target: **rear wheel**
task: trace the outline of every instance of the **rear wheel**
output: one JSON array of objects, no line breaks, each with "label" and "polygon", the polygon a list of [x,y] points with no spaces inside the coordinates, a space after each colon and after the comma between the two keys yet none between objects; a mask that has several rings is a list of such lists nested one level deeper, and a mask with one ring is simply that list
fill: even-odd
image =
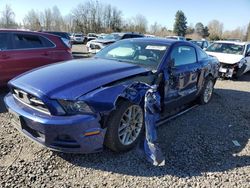
[{"label": "rear wheel", "polygon": [[212,77],[208,77],[205,82],[201,93],[199,97],[199,101],[201,104],[205,104],[209,103],[212,97],[213,92],[214,88],[214,79],[213,81]]},{"label": "rear wheel", "polygon": [[107,122],[108,127],[107,130],[105,141],[105,145],[112,150],[117,152],[130,150],[131,149],[136,145],[143,131],[144,121],[144,117],[142,108],[138,105],[131,103],[127,101],[120,101],[117,106],[117,109],[111,113]]}]

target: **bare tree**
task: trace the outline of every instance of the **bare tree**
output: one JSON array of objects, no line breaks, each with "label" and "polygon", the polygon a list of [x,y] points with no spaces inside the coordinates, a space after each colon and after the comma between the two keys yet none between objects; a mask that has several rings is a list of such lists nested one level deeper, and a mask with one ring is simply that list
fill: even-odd
[{"label": "bare tree", "polygon": [[72,12],[72,14],[74,22],[74,31],[77,32],[89,33],[90,32],[107,32],[120,31],[122,26],[122,12],[115,7],[113,7],[110,5],[103,4],[97,1],[93,1],[91,0],[84,3],[78,5]]},{"label": "bare tree", "polygon": [[161,25],[156,22],[150,26],[150,30],[149,30],[151,34],[156,35],[158,34],[156,33],[159,33],[161,29]]},{"label": "bare tree", "polygon": [[210,33],[209,38],[212,40],[217,40],[222,38],[223,28],[223,23],[222,23],[217,20],[213,20],[211,21],[210,21],[208,25],[209,33]]},{"label": "bare tree", "polygon": [[42,29],[41,26],[41,24],[39,16],[39,12],[37,12],[33,9],[29,11],[25,16],[23,20],[23,24],[26,29],[29,29],[34,31],[38,31]]},{"label": "bare tree", "polygon": [[237,39],[244,40],[245,34],[245,29],[243,27],[239,27],[235,29],[230,31],[225,31],[222,36],[224,37],[222,38],[229,39]]},{"label": "bare tree", "polygon": [[44,14],[44,24],[43,22],[44,29],[48,31],[52,29],[52,18],[53,20],[52,15],[51,9],[45,9]]},{"label": "bare tree", "polygon": [[133,18],[135,26],[135,31],[142,33],[146,33],[147,29],[148,22],[145,16],[144,16],[140,14],[137,15]]},{"label": "bare tree", "polygon": [[1,12],[0,25],[1,27],[6,28],[15,28],[19,25],[15,22],[15,14],[10,6],[11,5],[6,5],[4,10]]},{"label": "bare tree", "polygon": [[63,19],[61,14],[60,11],[57,6],[54,6],[52,10],[52,18],[51,23],[52,21],[51,25],[52,23],[51,29],[54,31],[61,31],[61,28],[63,24]]},{"label": "bare tree", "polygon": [[245,38],[246,41],[250,41],[250,21],[247,28],[247,30]]}]

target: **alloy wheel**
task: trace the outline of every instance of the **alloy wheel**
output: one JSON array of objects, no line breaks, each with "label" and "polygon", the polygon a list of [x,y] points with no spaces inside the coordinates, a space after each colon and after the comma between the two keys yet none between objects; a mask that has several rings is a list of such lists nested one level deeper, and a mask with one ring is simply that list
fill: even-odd
[{"label": "alloy wheel", "polygon": [[143,125],[143,112],[140,106],[136,105],[131,105],[133,106],[130,106],[126,109],[121,118],[120,124],[118,128],[118,137],[120,142],[124,145],[129,145],[133,143],[136,140],[140,133],[142,129]]}]

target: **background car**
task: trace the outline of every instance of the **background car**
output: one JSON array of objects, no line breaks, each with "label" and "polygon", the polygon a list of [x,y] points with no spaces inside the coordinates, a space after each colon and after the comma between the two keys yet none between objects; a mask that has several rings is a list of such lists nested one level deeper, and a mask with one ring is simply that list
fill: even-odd
[{"label": "background car", "polygon": [[98,38],[97,34],[93,33],[88,33],[87,36],[87,42],[92,41],[90,40],[94,40]]},{"label": "background car", "polygon": [[0,30],[0,86],[6,85],[9,80],[20,74],[24,72],[44,65],[51,64],[56,62],[68,60],[72,59],[71,50],[65,42],[61,37],[45,33],[38,32],[34,32],[15,30]]},{"label": "background car", "polygon": [[206,40],[190,40],[191,43],[192,41],[192,43],[197,45],[203,49],[205,49],[210,45],[208,41]]},{"label": "background car", "polygon": [[75,33],[73,36],[73,43],[76,44],[84,44],[87,40],[86,36],[82,35],[84,34],[79,33]]},{"label": "background car", "polygon": [[161,115],[159,121],[163,121],[178,109],[182,109],[191,102],[197,100],[202,104],[206,104],[211,100],[214,85],[218,76],[219,63],[217,59],[206,54],[203,50],[189,42],[161,39],[139,38],[140,39],[121,40],[103,49],[94,58],[78,60],[56,64],[32,71],[12,80],[9,84],[11,92],[5,98],[5,103],[13,117],[15,127],[32,139],[51,149],[66,152],[85,153],[101,151],[104,144],[115,152],[126,151],[135,146],[143,133],[144,119],[144,110],[143,104],[145,92],[149,89],[151,85],[156,85],[161,96]]},{"label": "background car", "polygon": [[103,33],[102,33],[97,35],[97,39],[102,39],[109,34]]},{"label": "background car", "polygon": [[206,51],[209,55],[214,56],[218,58],[220,62],[220,70],[219,70],[221,77],[231,78],[234,77],[238,77],[249,71],[250,71],[250,42],[244,42],[224,41],[216,41],[206,49]]},{"label": "background car", "polygon": [[61,37],[64,42],[68,47],[72,48],[72,43],[70,38],[69,33],[65,32],[51,31],[43,31],[43,32],[56,35]]},{"label": "background car", "polygon": [[114,33],[107,35],[100,39],[94,40],[91,41],[86,44],[88,52],[94,54],[98,52],[105,47],[115,42],[123,39],[134,38],[139,38],[144,37],[144,35],[137,33],[132,32],[128,32],[126,33]]},{"label": "background car", "polygon": [[166,36],[166,39],[170,39],[177,40],[186,41],[186,38],[182,36]]}]

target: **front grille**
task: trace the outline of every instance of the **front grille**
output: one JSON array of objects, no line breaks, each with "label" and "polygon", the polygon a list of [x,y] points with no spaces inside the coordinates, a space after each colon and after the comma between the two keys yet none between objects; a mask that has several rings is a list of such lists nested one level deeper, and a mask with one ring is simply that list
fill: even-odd
[{"label": "front grille", "polygon": [[19,101],[28,106],[34,109],[47,114],[51,114],[50,113],[48,109],[44,103],[40,99],[35,96],[24,91],[16,88],[13,88],[12,91],[13,96]]},{"label": "front grille", "polygon": [[220,62],[221,67],[224,68],[233,68],[234,66],[235,65],[229,64],[228,64]]}]

